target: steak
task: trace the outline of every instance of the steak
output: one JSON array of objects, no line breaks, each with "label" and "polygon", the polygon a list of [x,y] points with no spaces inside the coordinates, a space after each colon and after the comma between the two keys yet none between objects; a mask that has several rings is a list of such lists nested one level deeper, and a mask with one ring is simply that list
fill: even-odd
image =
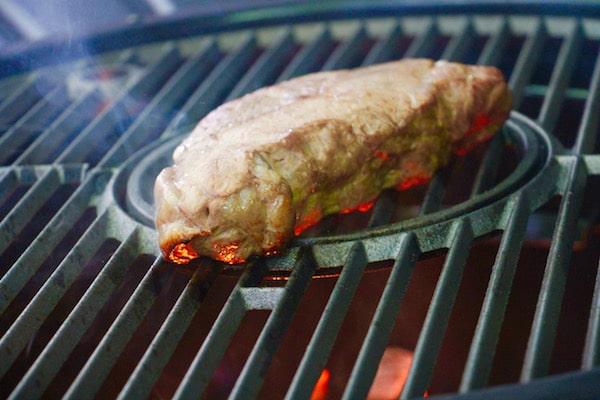
[{"label": "steak", "polygon": [[177,263],[185,263],[202,255],[228,263],[240,263],[255,255],[267,255],[281,252],[294,236],[326,215],[365,208],[386,188],[404,189],[431,178],[436,170],[446,165],[453,153],[463,153],[494,135],[509,115],[511,105],[510,92],[500,71],[496,68],[422,59],[406,59],[357,69],[315,73],[263,88],[220,106],[200,121],[193,131],[173,152],[174,165],[164,169],[155,182],[156,223],[161,250],[166,258]]}]

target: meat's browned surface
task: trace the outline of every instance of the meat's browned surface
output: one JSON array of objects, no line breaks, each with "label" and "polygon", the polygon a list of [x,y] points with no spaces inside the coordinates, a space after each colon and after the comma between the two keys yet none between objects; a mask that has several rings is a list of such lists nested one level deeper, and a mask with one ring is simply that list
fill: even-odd
[{"label": "meat's browned surface", "polygon": [[278,253],[296,233],[327,215],[355,208],[374,199],[385,188],[404,188],[430,178],[435,171],[447,163],[452,152],[463,152],[492,136],[508,116],[510,109],[510,93],[500,71],[495,68],[419,59],[386,63],[363,68],[311,74],[258,90],[241,98],[222,105],[206,116],[174,152],[174,165],[161,171],[155,183],[156,219],[160,246],[165,257],[181,264],[202,255],[230,263],[242,262],[251,256]]}]

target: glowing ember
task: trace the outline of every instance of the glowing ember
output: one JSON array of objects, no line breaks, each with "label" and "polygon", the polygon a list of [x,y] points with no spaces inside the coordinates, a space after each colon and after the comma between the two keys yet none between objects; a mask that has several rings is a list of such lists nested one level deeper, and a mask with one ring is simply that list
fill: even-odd
[{"label": "glowing ember", "polygon": [[488,125],[491,121],[489,117],[483,113],[479,111],[472,125],[469,130],[465,133],[465,137],[468,136],[475,134],[477,132]]},{"label": "glowing ember", "polygon": [[236,255],[237,251],[240,246],[239,240],[234,242],[225,244],[215,243],[212,247],[215,249],[216,253],[215,259],[222,261],[229,264],[236,264],[241,263],[246,261],[246,260]]},{"label": "glowing ember", "polygon": [[420,184],[426,182],[430,179],[429,177],[421,176],[415,176],[417,177],[412,177],[405,180],[398,185],[397,189],[400,190],[404,190],[409,188]]},{"label": "glowing ember", "polygon": [[296,236],[308,228],[314,225],[320,221],[322,217],[322,212],[318,209],[314,209],[300,221],[296,223],[294,229],[294,233]]},{"label": "glowing ember", "polygon": [[407,378],[413,358],[413,352],[403,348],[397,347],[387,347],[383,355],[367,398],[369,400],[398,399],[401,393]]},{"label": "glowing ember", "polygon": [[354,208],[347,208],[340,211],[341,214],[347,214],[355,211],[366,212],[370,210],[374,205],[375,204],[375,200],[374,200],[361,204]]},{"label": "glowing ember", "polygon": [[310,400],[325,400],[327,397],[330,378],[330,371],[324,368],[313,390]]},{"label": "glowing ember", "polygon": [[200,256],[190,247],[184,243],[179,243],[172,249],[170,253],[168,259],[178,264],[187,264],[192,260]]}]

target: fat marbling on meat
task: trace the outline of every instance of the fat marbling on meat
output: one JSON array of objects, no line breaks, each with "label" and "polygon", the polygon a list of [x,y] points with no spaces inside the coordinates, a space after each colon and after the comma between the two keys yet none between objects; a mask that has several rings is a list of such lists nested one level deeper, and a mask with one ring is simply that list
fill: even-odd
[{"label": "fat marbling on meat", "polygon": [[371,202],[386,188],[404,189],[431,178],[436,170],[446,165],[453,152],[463,153],[492,136],[508,117],[511,106],[510,92],[500,71],[496,68],[422,59],[408,59],[356,69],[314,73],[261,89],[221,105],[200,121],[193,131],[173,152],[174,165],[164,169],[155,182],[156,223],[161,250],[167,259],[181,264],[203,255],[229,263],[242,262],[255,255],[266,255],[281,252],[294,236],[326,215],[356,209]]}]

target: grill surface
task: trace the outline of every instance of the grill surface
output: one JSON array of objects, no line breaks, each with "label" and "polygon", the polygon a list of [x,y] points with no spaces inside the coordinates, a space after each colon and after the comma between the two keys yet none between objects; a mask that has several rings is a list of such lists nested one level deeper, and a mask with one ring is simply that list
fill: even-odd
[{"label": "grill surface", "polygon": [[[365,19],[327,19],[329,14],[289,26],[295,8],[284,18],[248,20],[251,27],[140,45],[11,76],[0,82],[0,183],[0,396],[13,398],[118,396],[122,398],[224,396],[238,398],[278,393],[289,398],[309,398],[324,367],[335,369],[334,355],[342,346],[355,303],[371,301],[373,308],[363,314],[358,343],[348,350],[350,362],[334,397],[359,398],[367,395],[384,350],[403,331],[417,330],[409,346],[414,356],[402,398],[441,394],[459,398],[548,395],[562,399],[575,389],[581,396],[597,396],[600,332],[597,223],[600,158],[597,145],[600,78],[600,20],[529,15],[422,15],[399,6],[392,9],[365,9]],[[161,261],[151,220],[151,185],[158,170],[169,162],[170,151],[195,122],[220,103],[268,84],[309,72],[365,65],[403,57],[427,57],[494,65],[503,70],[514,93],[515,111],[498,139],[438,174],[426,187],[405,194],[385,193],[367,216],[334,217],[294,243],[287,256],[253,260],[246,266],[229,267],[203,259],[186,270]],[[410,307],[415,282],[434,269],[427,255],[440,263],[438,274],[428,275],[430,292],[417,327],[404,327],[402,317]],[[294,343],[297,315],[314,294],[314,286],[328,287],[303,343]],[[581,345],[570,349],[578,365],[560,365],[560,338],[569,334],[569,314],[583,320]],[[523,308],[524,329],[513,328],[510,316],[519,305],[520,277],[530,270],[535,304]],[[519,376],[501,376],[502,360],[513,329],[526,332],[514,340]],[[463,312],[464,285],[478,279],[481,290],[470,295],[473,322],[456,329],[455,315]],[[589,281],[582,308],[570,309],[569,281]],[[456,334],[466,341],[464,356],[444,364],[447,343]],[[524,256],[529,245],[547,244],[533,267]],[[293,369],[282,388],[273,385],[279,367]],[[471,185],[461,194],[455,193],[464,175],[475,164]],[[381,282],[376,295],[363,288],[375,275]],[[459,375],[450,385],[436,384],[438,375]],[[481,246],[493,247],[493,257],[479,257]],[[290,344],[300,349],[292,358],[285,350]],[[452,365],[458,372],[439,371],[440,365]],[[234,353],[238,352],[237,366],[228,367]],[[580,262],[578,247],[589,256]],[[291,367],[280,367],[289,355]]]}]

